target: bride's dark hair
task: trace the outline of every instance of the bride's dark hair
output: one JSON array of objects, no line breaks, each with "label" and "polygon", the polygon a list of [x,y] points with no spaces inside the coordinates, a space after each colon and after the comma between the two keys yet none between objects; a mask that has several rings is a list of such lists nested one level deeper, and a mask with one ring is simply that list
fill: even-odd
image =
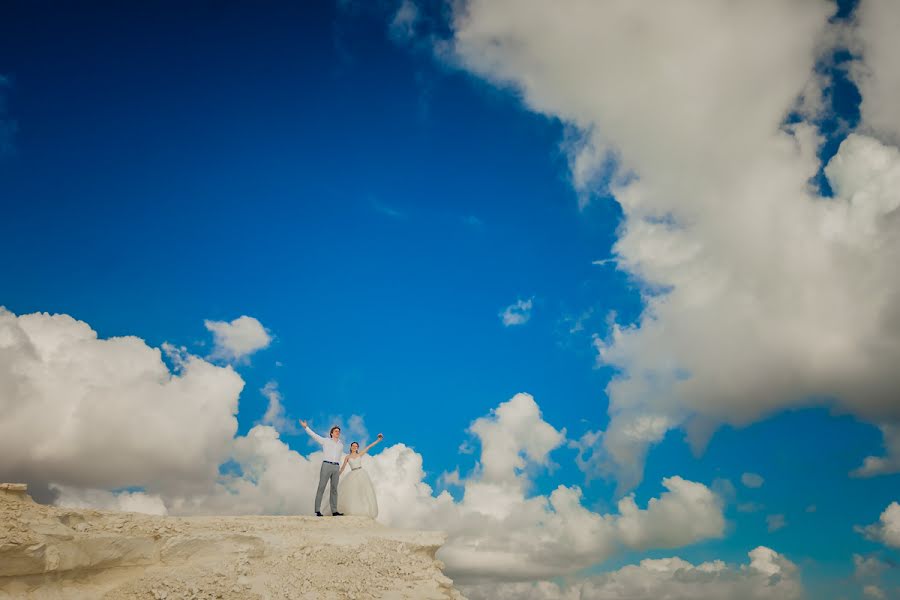
[{"label": "bride's dark hair", "polygon": [[350,445],[351,451],[352,453],[352,449],[353,445],[356,445],[358,450],[359,447],[359,443],[357,442],[352,442]]}]

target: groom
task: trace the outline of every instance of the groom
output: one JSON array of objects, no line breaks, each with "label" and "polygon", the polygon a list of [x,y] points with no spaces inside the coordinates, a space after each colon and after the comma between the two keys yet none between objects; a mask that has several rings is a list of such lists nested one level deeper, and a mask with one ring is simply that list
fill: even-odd
[{"label": "groom", "polygon": [[326,483],[330,482],[330,508],[333,516],[343,516],[342,513],[337,512],[338,486],[340,471],[339,465],[343,452],[343,443],[340,439],[340,428],[336,426],[332,427],[329,433],[329,438],[325,438],[317,434],[310,429],[306,421],[300,419],[300,424],[311,437],[321,444],[323,451],[323,461],[321,466],[319,482],[315,499],[315,514],[319,517],[323,516],[320,509]]}]

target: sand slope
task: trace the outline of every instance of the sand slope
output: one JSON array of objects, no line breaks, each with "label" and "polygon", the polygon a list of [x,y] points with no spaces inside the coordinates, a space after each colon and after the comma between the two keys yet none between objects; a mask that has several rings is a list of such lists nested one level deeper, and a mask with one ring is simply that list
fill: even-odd
[{"label": "sand slope", "polygon": [[35,504],[24,492],[0,488],[0,598],[79,600],[146,599],[150,600],[213,599],[235,600],[274,599],[462,599],[433,556],[445,539],[442,533],[390,529],[362,517],[253,516],[249,517],[157,517],[138,514],[65,509]]}]

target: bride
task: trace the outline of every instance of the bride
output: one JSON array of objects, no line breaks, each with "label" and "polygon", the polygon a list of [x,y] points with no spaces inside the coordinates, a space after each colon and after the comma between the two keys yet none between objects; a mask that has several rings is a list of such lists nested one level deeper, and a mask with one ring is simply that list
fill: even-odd
[{"label": "bride", "polygon": [[350,446],[350,454],[346,456],[340,470],[341,475],[347,465],[350,464],[351,472],[340,483],[338,499],[338,512],[348,515],[354,515],[367,516],[373,518],[377,517],[378,507],[374,490],[369,476],[362,468],[361,459],[369,450],[383,439],[383,435],[379,432],[377,439],[360,452],[358,442],[353,442]]}]

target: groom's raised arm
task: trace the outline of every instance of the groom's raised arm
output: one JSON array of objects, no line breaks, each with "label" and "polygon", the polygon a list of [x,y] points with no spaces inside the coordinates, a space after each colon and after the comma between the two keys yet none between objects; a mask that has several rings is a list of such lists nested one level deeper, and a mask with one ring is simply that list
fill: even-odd
[{"label": "groom's raised arm", "polygon": [[318,442],[322,444],[327,440],[321,436],[320,436],[313,431],[309,428],[307,422],[303,420],[300,420],[300,424],[309,435]]}]

